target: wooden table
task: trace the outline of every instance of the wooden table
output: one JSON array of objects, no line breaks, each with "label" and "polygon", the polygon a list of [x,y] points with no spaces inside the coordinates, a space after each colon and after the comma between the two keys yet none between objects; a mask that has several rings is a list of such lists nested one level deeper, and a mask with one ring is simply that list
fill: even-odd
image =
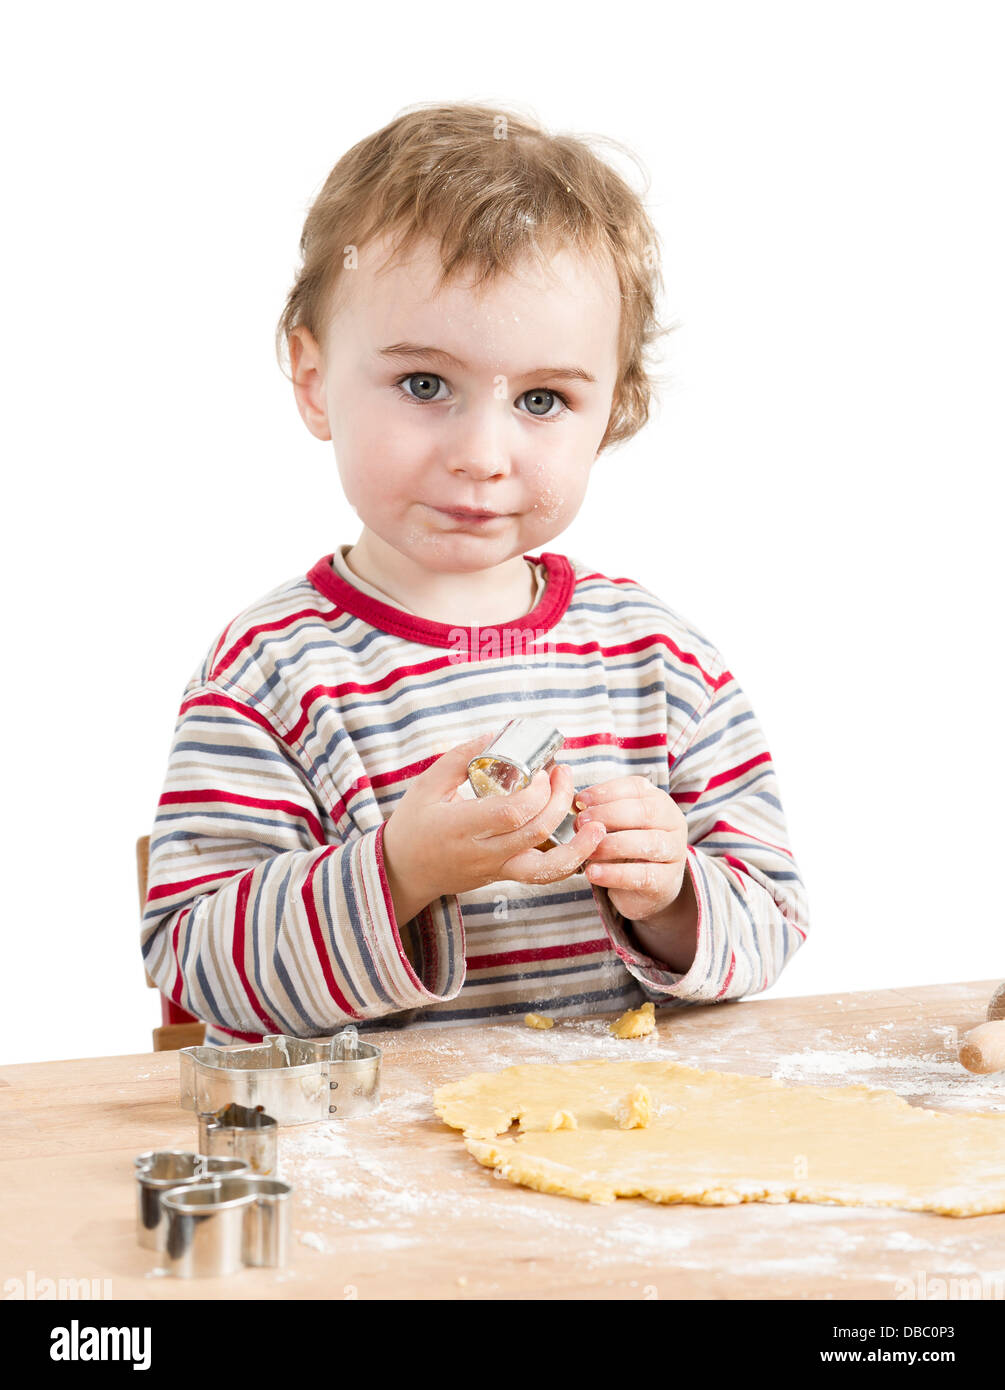
[{"label": "wooden table", "polygon": [[975,1281],[1005,1286],[1005,1215],[958,1218],[883,1209],[749,1203],[736,1207],[659,1206],[637,1198],[600,1206],[538,1193],[501,1181],[467,1155],[459,1134],[435,1118],[430,1099],[434,1087],[469,1073],[526,1061],[568,1061],[583,1057],[657,1059],[825,1085],[857,1082],[892,1088],[914,1103],[938,1109],[1005,1111],[1004,1076],[972,1077],[957,1063],[953,1036],[980,1022],[996,981],[662,1009],[657,1034],[633,1043],[609,1037],[606,1015],[560,1022],[551,1032],[531,1031],[520,1022],[470,1027],[419,1028],[369,1035],[385,1049],[381,1108],[367,1118],[283,1129],[280,1136],[281,1175],[296,1186],[291,1255],[287,1269],[247,1269],[228,1279],[185,1280],[167,1276],[136,1242],[133,1158],[144,1149],[195,1146],[195,1118],[178,1104],[178,1055],[174,1052],[0,1066],[0,1290],[7,1279],[97,1279],[112,1298],[178,1299],[571,1298],[663,1299],[676,1298],[894,1299],[910,1288],[923,1298],[935,1279]]}]

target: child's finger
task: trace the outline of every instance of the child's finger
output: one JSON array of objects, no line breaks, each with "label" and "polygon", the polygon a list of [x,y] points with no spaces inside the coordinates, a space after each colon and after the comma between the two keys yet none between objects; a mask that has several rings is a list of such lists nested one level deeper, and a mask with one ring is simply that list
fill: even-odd
[{"label": "child's finger", "polygon": [[548,772],[539,769],[528,785],[520,791],[508,795],[482,797],[469,811],[472,824],[478,827],[473,833],[473,838],[480,839],[522,834],[531,822],[545,814],[555,796]]},{"label": "child's finger", "polygon": [[633,796],[592,805],[576,815],[577,826],[588,824],[595,820],[602,821],[609,830],[660,830],[669,831],[678,828],[684,819],[683,814],[670,797],[662,793],[658,798],[643,798]]},{"label": "child's finger", "polygon": [[634,892],[644,896],[664,895],[669,891],[677,872],[674,866],[669,864],[645,862],[641,863],[605,863],[595,862],[586,867],[585,873],[588,880],[601,886],[626,892]]},{"label": "child's finger", "polygon": [[493,731],[487,734],[480,735],[444,752],[421,774],[425,787],[433,797],[442,796],[455,789],[467,779],[467,764],[494,741],[498,731]]},{"label": "child's finger", "polygon": [[[575,872],[588,860],[604,837],[603,826],[594,825],[586,827],[567,843],[545,851],[533,849],[528,852],[536,859],[528,875],[531,882],[553,882],[568,877]],[[517,856],[512,862],[516,865],[520,864],[522,856]]]},{"label": "child's finger", "polygon": [[[609,829],[596,852],[599,859],[609,863],[619,861],[664,863],[679,862],[686,852],[686,843],[683,832],[673,832],[660,829],[613,831]],[[586,822],[587,826],[594,822]]]},{"label": "child's finger", "polygon": [[589,786],[576,794],[574,806],[577,809],[608,803],[615,800],[633,797],[637,798],[661,790],[655,787],[648,777],[638,774],[624,777],[615,778]]}]

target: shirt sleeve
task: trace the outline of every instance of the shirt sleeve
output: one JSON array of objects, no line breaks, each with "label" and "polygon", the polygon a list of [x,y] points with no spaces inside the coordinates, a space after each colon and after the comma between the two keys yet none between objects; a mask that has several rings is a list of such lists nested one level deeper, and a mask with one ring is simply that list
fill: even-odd
[{"label": "shirt sleeve", "polygon": [[240,1035],[283,1034],[324,1037],[346,1023],[385,1016],[455,997],[464,982],[465,965],[463,925],[457,896],[438,898],[406,924],[397,923],[383,860],[384,822],[344,842],[280,726],[225,683],[205,682],[189,690],[181,706],[151,838],[147,900],[140,929],[146,970],[163,994],[196,1017]]},{"label": "shirt sleeve", "polygon": [[699,914],[695,960],[684,975],[647,955],[629,930],[631,924],[613,907],[606,887],[592,885],[598,909],[618,954],[651,1000],[707,1002],[736,998],[768,989],[805,939],[809,925],[805,888],[790,848],[775,770],[763,733],[744,691],[728,670],[722,671],[687,746],[669,761],[669,793],[686,817],[688,836],[686,872],[691,876]]}]

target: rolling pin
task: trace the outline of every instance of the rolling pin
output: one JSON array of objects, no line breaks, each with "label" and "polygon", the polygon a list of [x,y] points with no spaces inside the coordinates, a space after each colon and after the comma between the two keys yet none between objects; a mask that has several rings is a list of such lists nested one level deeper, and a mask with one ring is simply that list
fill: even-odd
[{"label": "rolling pin", "polygon": [[1005,982],[994,992],[987,1011],[987,1021],[970,1030],[962,1039],[959,1052],[959,1060],[968,1071],[979,1074],[986,1074],[1005,1069]]}]

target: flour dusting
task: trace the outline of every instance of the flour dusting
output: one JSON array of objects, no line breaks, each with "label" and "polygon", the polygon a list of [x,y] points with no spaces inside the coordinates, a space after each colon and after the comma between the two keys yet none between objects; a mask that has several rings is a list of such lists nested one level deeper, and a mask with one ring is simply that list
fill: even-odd
[{"label": "flour dusting", "polygon": [[658,1030],[642,1039],[613,1038],[606,1018],[559,1018],[549,1032],[493,1024],[466,1030],[457,1043],[422,1028],[380,1039],[385,1050],[382,1103],[370,1115],[280,1130],[280,1176],[294,1185],[296,1240],[341,1264],[368,1257],[389,1270],[400,1250],[403,1268],[440,1244],[458,1254],[449,1279],[459,1284],[458,1267],[484,1291],[494,1259],[519,1259],[532,1284],[539,1266],[543,1288],[552,1287],[562,1251],[571,1252],[579,1267],[619,1279],[633,1273],[641,1286],[668,1268],[793,1283],[818,1278],[814,1296],[840,1297],[847,1278],[892,1280],[920,1258],[946,1272],[987,1266],[989,1237],[982,1217],[972,1223],[838,1205],[746,1203],[732,1209],[650,1203],[639,1197],[602,1206],[530,1191],[475,1163],[456,1131],[448,1131],[434,1113],[433,1089],[473,1073],[529,1063],[564,1063],[591,1059],[672,1061],[687,1066],[770,1076],[787,1084],[830,1085],[862,1084],[890,1089],[915,1103],[951,1109],[1002,1111],[1005,1099],[999,1080],[965,1073],[954,1056],[955,1030],[928,1027],[919,1033],[892,1024],[813,1030],[814,1047],[792,1048],[796,1039],[765,1028],[755,1003],[713,1012],[703,1030],[678,1028],[676,1010],[657,1011]]},{"label": "flour dusting", "polygon": [[810,1050],[783,1055],[774,1062],[770,1075],[775,1079],[786,1081],[820,1081],[842,1084],[863,1084],[890,1089],[904,1096],[921,1096],[928,1103],[948,1099],[957,1103],[958,1108],[993,1111],[1005,1110],[1005,1100],[1000,1086],[987,1078],[968,1073],[956,1060],[942,1060],[929,1056],[904,1056],[864,1050]]}]

